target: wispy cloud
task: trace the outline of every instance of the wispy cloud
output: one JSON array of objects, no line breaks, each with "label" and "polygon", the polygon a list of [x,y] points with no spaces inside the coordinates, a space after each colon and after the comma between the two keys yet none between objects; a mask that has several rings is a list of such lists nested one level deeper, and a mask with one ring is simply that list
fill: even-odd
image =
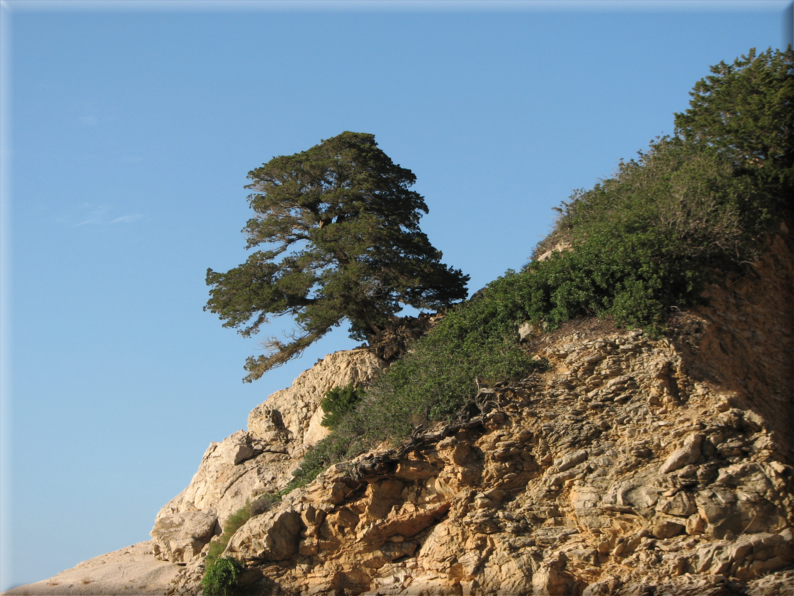
[{"label": "wispy cloud", "polygon": [[143,218],[143,214],[135,213],[118,216],[112,213],[112,209],[106,205],[93,205],[86,203],[77,206],[77,217],[61,218],[61,221],[78,221],[78,223],[71,223],[72,227],[79,227],[88,225],[105,226],[109,226],[119,224],[128,224],[136,222]]},{"label": "wispy cloud", "polygon": [[142,218],[142,214],[130,214],[132,215],[127,215],[115,218],[109,222],[109,224],[124,223],[131,223],[138,220]]},{"label": "wispy cloud", "polygon": [[102,126],[117,120],[118,115],[116,106],[107,103],[101,100],[94,100],[92,101],[84,101],[72,104],[73,117],[76,117],[81,126],[90,127]]}]

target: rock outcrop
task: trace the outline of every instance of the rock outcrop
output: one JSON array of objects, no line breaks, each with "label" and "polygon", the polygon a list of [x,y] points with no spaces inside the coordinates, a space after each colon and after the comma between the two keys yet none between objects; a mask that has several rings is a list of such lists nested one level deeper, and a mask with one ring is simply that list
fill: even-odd
[{"label": "rock outcrop", "polygon": [[240,430],[220,442],[212,443],[204,454],[198,470],[188,487],[162,508],[157,517],[151,534],[154,539],[154,554],[162,560],[183,564],[202,558],[201,553],[213,536],[219,534],[226,520],[238,510],[261,495],[278,491],[288,483],[306,448],[324,437],[327,429],[320,425],[323,413],[319,402],[332,387],[367,383],[384,365],[379,358],[363,348],[328,355],[298,377],[289,388],[273,393],[249,414],[247,431]]},{"label": "rock outcrop", "polygon": [[[224,553],[247,562],[242,584],[251,594],[297,594],[645,596],[779,596],[794,594],[794,465],[792,378],[794,367],[794,259],[786,233],[775,238],[765,256],[744,274],[733,274],[708,289],[709,305],[676,314],[664,339],[647,338],[640,330],[620,330],[598,320],[571,321],[550,334],[529,324],[521,327],[526,349],[549,363],[549,370],[514,383],[483,387],[472,412],[450,424],[415,433],[404,445],[389,445],[327,470],[309,485],[291,492],[273,507],[259,509],[231,538]],[[286,485],[306,448],[322,437],[320,401],[329,387],[370,380],[384,362],[364,349],[330,355],[298,378],[291,388],[274,394],[250,414],[247,429],[209,447],[190,486],[162,509],[156,520],[151,549],[173,571],[166,595],[199,594],[207,543],[234,510]]]},{"label": "rock outcrop", "polygon": [[[648,339],[639,331],[621,331],[595,320],[571,322],[553,333],[526,332],[527,348],[550,363],[550,372],[533,374],[522,382],[485,389],[478,398],[481,414],[413,437],[409,444],[363,455],[350,464],[334,466],[309,485],[288,495],[275,509],[249,520],[230,541],[225,554],[247,561],[250,569],[245,582],[254,592],[294,594],[539,594],[550,595],[794,594],[794,513],[791,439],[792,301],[792,259],[786,240],[780,236],[755,268],[756,275],[735,275],[709,289],[711,304],[676,316],[666,339]],[[171,593],[194,593],[198,572],[185,570],[174,583]]]},{"label": "rock outcrop", "polygon": [[118,595],[143,596],[159,596],[167,591],[180,570],[178,566],[158,560],[154,557],[152,541],[147,541],[90,559],[49,579],[13,589],[3,593],[9,596],[104,596]]},{"label": "rock outcrop", "polygon": [[409,447],[367,454],[350,466],[336,465],[310,485],[287,496],[279,507],[244,524],[227,547],[227,554],[247,561],[261,576],[259,589],[289,593],[466,594],[642,594],[653,586],[656,594],[737,593],[763,576],[792,566],[794,555],[792,531],[794,468],[782,461],[771,428],[755,411],[733,407],[736,395],[713,383],[692,384],[681,371],[682,359],[675,342],[647,339],[637,332],[584,335],[581,326],[573,325],[536,348],[552,365],[552,371],[481,395],[482,415],[417,437]]}]

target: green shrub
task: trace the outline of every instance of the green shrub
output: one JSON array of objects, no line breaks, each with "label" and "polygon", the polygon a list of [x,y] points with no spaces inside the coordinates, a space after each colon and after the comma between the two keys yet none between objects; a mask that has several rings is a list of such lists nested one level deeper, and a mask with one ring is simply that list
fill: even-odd
[{"label": "green shrub", "polygon": [[336,387],[329,389],[321,403],[321,406],[325,414],[320,425],[330,428],[335,428],[343,417],[350,411],[363,395],[363,388],[356,388],[353,383],[343,387]]},{"label": "green shrub", "polygon": [[269,494],[271,493],[266,493],[259,496],[250,504],[249,509],[251,517],[267,512],[275,506],[281,501],[281,494],[279,493]]},{"label": "green shrub", "polygon": [[527,318],[557,324],[576,315],[611,315],[618,324],[641,327],[658,334],[671,310],[698,303],[705,285],[718,272],[737,268],[744,262],[757,258],[767,232],[781,219],[790,218],[794,185],[794,137],[791,133],[794,97],[794,53],[790,48],[784,52],[751,53],[729,65],[723,63],[711,68],[713,74],[695,84],[689,110],[675,116],[676,136],[660,138],[635,160],[621,163],[616,174],[587,191],[578,191],[557,210],[560,216],[551,235],[537,246],[533,258],[563,242],[573,248],[541,263],[532,262],[524,270],[530,275],[522,281]]},{"label": "green shrub", "polygon": [[206,569],[201,585],[206,596],[232,596],[239,593],[238,581],[245,569],[244,563],[232,557],[224,557],[213,561]]},{"label": "green shrub", "polygon": [[251,505],[247,500],[245,505],[229,517],[223,527],[223,532],[220,536],[213,539],[210,543],[207,555],[205,559],[205,564],[208,568],[212,566],[225,549],[234,533],[252,517]]},{"label": "green shrub", "polygon": [[512,298],[528,320],[548,322],[553,327],[575,316],[611,316],[620,325],[643,328],[658,334],[672,310],[698,304],[704,287],[716,271],[731,269],[758,256],[761,240],[771,224],[782,216],[777,185],[771,186],[735,168],[730,158],[711,147],[687,144],[677,139],[660,139],[637,162],[622,163],[617,174],[586,192],[579,192],[559,209],[561,216],[551,237],[535,250],[535,256],[560,242],[567,242],[572,249],[555,253],[548,260],[527,265],[519,278],[511,281],[516,293]]}]

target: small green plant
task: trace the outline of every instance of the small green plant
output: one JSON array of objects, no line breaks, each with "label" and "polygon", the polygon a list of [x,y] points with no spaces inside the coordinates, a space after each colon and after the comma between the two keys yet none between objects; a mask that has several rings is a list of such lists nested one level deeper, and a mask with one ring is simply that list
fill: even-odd
[{"label": "small green plant", "polygon": [[214,560],[211,564],[207,566],[201,585],[206,596],[233,596],[239,593],[239,588],[238,581],[245,569],[244,563],[237,559],[232,557],[224,557]]},{"label": "small green plant", "polygon": [[364,393],[363,389],[352,384],[342,387],[336,387],[329,389],[320,405],[325,413],[321,425],[332,429],[336,427],[345,415],[352,410],[356,403],[360,400]]},{"label": "small green plant", "polygon": [[224,525],[222,534],[211,541],[205,561],[205,563],[208,569],[214,565],[218,558],[224,551],[234,533],[247,521],[252,517],[251,503],[247,501],[245,505],[229,517]]},{"label": "small green plant", "polygon": [[281,493],[277,492],[278,493],[266,493],[259,496],[250,504],[249,510],[252,517],[259,515],[268,511],[281,502]]}]

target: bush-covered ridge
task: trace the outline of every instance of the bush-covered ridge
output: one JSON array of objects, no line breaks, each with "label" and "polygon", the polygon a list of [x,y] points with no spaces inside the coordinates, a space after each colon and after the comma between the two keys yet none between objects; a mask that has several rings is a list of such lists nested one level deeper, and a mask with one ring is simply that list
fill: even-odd
[{"label": "bush-covered ridge", "polygon": [[543,364],[532,360],[518,345],[517,325],[523,321],[543,322],[548,329],[577,316],[610,317],[619,325],[645,328],[651,334],[661,334],[670,311],[698,303],[704,285],[717,270],[736,267],[756,257],[769,226],[791,217],[791,194],[794,187],[792,136],[794,93],[791,47],[785,52],[750,53],[730,65],[722,63],[712,68],[713,75],[696,84],[690,109],[676,116],[676,136],[660,138],[635,160],[621,163],[616,174],[587,191],[579,191],[558,209],[560,216],[552,233],[535,249],[534,257],[563,242],[571,246],[543,261],[533,260],[520,272],[510,271],[487,286],[481,297],[455,306],[432,332],[415,343],[411,351],[382,374],[356,406],[337,422],[332,434],[309,451],[288,490],[306,483],[331,463],[347,460],[386,440],[394,442],[407,437],[416,425],[449,420],[475,396],[478,383],[519,378]]},{"label": "bush-covered ridge", "polygon": [[617,323],[659,331],[671,309],[689,306],[697,302],[712,271],[734,268],[757,257],[765,232],[779,220],[791,216],[791,194],[794,189],[794,155],[792,137],[794,130],[794,77],[791,48],[784,52],[769,50],[757,56],[754,50],[731,65],[723,63],[711,68],[713,74],[695,85],[688,111],[675,115],[675,136],[657,139],[638,159],[620,163],[617,173],[588,191],[578,191],[558,209],[559,218],[551,234],[535,249],[534,258],[562,243],[573,248],[543,263],[531,262],[524,271],[533,274],[517,282],[525,296],[527,318],[556,324],[578,315],[613,316]]}]

